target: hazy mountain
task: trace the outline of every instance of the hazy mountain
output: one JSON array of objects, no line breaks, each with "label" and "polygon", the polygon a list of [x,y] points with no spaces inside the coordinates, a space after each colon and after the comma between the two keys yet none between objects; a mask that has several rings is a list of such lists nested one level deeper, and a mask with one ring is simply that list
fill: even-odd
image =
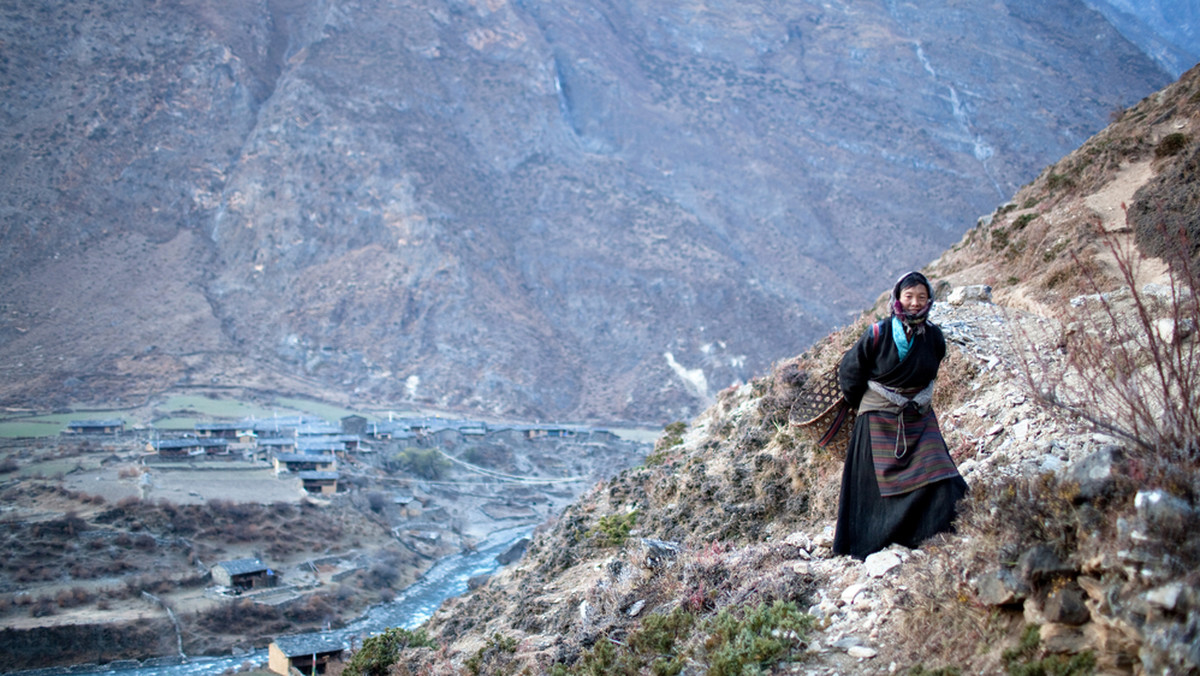
[{"label": "hazy mountain", "polygon": [[306,0],[152,3],[107,0],[39,6],[5,2],[0,23],[0,275],[7,293],[0,303],[0,401],[13,406],[111,401],[182,386],[233,383],[378,402],[464,408],[527,417],[659,421],[694,413],[718,390],[798,351],[859,308],[900,271],[931,259],[997,203],[1171,76],[1080,0],[971,3],[650,2],[633,0],[345,2]]},{"label": "hazy mountain", "polygon": [[1200,5],[1192,0],[1086,0],[1087,4],[1101,13],[1125,36],[1149,55],[1161,66],[1176,77],[1200,61]]}]

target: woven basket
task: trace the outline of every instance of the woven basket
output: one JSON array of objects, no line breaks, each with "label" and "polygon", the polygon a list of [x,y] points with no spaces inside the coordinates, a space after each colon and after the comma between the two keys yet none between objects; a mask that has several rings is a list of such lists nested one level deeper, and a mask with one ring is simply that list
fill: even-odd
[{"label": "woven basket", "polygon": [[822,374],[809,378],[791,406],[789,417],[790,424],[809,437],[820,447],[843,453],[848,445],[855,418],[855,412],[844,399],[837,378],[837,365]]}]

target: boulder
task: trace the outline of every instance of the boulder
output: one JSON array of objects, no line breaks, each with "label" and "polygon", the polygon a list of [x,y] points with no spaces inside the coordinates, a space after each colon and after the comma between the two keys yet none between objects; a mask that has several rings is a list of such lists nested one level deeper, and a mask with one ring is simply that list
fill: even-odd
[{"label": "boulder", "polygon": [[643,558],[646,567],[652,569],[657,568],[667,561],[675,559],[683,548],[679,543],[648,538],[642,538],[641,543]]},{"label": "boulder", "polygon": [[886,574],[901,564],[901,558],[895,551],[885,550],[869,555],[864,561],[864,567],[867,574],[871,577],[879,578]]},{"label": "boulder", "polygon": [[1042,611],[1048,621],[1071,626],[1078,626],[1087,623],[1090,619],[1091,615],[1085,603],[1085,595],[1083,589],[1077,584],[1073,582],[1051,590],[1047,595],[1042,607]]},{"label": "boulder", "polygon": [[1062,560],[1051,547],[1044,545],[1038,545],[1024,552],[1019,558],[1015,572],[1020,582],[1032,588],[1059,577],[1074,577],[1076,572],[1074,568]]},{"label": "boulder", "polygon": [[1027,585],[1022,584],[1009,568],[1001,568],[995,571],[982,575],[976,583],[976,590],[979,601],[990,606],[1002,606],[1015,604],[1023,602],[1030,591]]},{"label": "boulder", "polygon": [[1181,582],[1173,582],[1150,590],[1145,593],[1145,598],[1148,603],[1165,611],[1174,612],[1180,609],[1185,590]]},{"label": "boulder", "polygon": [[1067,476],[1069,480],[1077,484],[1079,489],[1077,499],[1081,501],[1092,501],[1109,495],[1114,488],[1117,478],[1125,473],[1126,467],[1124,452],[1119,446],[1107,445],[1086,457],[1071,467]]},{"label": "boulder", "polygon": [[524,537],[516,541],[506,550],[497,556],[496,559],[501,565],[507,565],[519,560],[524,554],[530,542],[530,538]]},{"label": "boulder", "polygon": [[957,287],[950,292],[945,301],[951,305],[961,305],[967,302],[992,303],[992,288],[987,285],[968,285],[970,286]]},{"label": "boulder", "polygon": [[1136,495],[1134,504],[1140,519],[1145,527],[1145,532],[1151,532],[1163,535],[1182,535],[1192,527],[1197,519],[1197,513],[1187,502],[1164,491],[1157,490],[1141,491]]}]

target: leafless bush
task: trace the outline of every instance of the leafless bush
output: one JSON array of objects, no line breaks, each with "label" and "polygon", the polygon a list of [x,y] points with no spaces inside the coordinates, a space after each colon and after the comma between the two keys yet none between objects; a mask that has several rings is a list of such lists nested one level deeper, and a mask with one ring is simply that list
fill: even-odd
[{"label": "leafless bush", "polygon": [[64,609],[76,607],[90,602],[93,597],[92,593],[82,587],[73,587],[75,588],[62,590],[55,596],[55,602],[58,607]]},{"label": "leafless bush", "polygon": [[1070,412],[1131,444],[1140,455],[1161,460],[1161,471],[1184,469],[1191,480],[1172,479],[1159,473],[1147,479],[1173,491],[1197,493],[1194,481],[1200,461],[1200,357],[1195,332],[1200,323],[1200,298],[1196,294],[1200,280],[1188,254],[1190,247],[1183,232],[1175,240],[1178,245],[1169,249],[1169,284],[1161,288],[1139,287],[1139,257],[1134,244],[1101,230],[1100,241],[1113,260],[1122,289],[1107,289],[1092,265],[1085,265],[1073,254],[1089,293],[1063,305],[1064,339],[1057,350],[1027,349],[1022,364],[1026,384],[1041,402]]},{"label": "leafless bush", "polygon": [[124,510],[128,510],[141,504],[142,501],[137,496],[128,496],[121,499],[117,503],[117,507]]},{"label": "leafless bush", "polygon": [[387,497],[384,493],[378,492],[370,492],[367,497],[368,505],[371,511],[377,513],[382,512],[387,505],[388,502]]},{"label": "leafless bush", "polygon": [[54,615],[57,609],[55,604],[50,598],[41,598],[34,602],[30,607],[29,613],[31,617],[42,617]]}]

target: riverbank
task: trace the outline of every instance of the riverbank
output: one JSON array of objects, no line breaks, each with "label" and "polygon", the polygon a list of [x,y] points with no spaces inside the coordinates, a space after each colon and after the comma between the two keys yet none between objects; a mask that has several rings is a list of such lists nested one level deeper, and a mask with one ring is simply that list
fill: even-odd
[{"label": "riverbank", "polygon": [[[473,551],[453,554],[440,559],[414,583],[400,592],[395,599],[372,606],[366,613],[331,634],[349,639],[354,638],[361,644],[361,639],[392,627],[412,629],[426,621],[444,600],[465,593],[471,579],[491,574],[501,567],[499,557],[529,536],[533,529],[528,526],[496,532]],[[6,676],[216,676],[226,673],[266,668],[267,650],[255,650],[226,656],[196,656],[188,658],[154,658],[141,661],[127,660],[103,664],[84,664],[65,667],[6,672]]]}]

